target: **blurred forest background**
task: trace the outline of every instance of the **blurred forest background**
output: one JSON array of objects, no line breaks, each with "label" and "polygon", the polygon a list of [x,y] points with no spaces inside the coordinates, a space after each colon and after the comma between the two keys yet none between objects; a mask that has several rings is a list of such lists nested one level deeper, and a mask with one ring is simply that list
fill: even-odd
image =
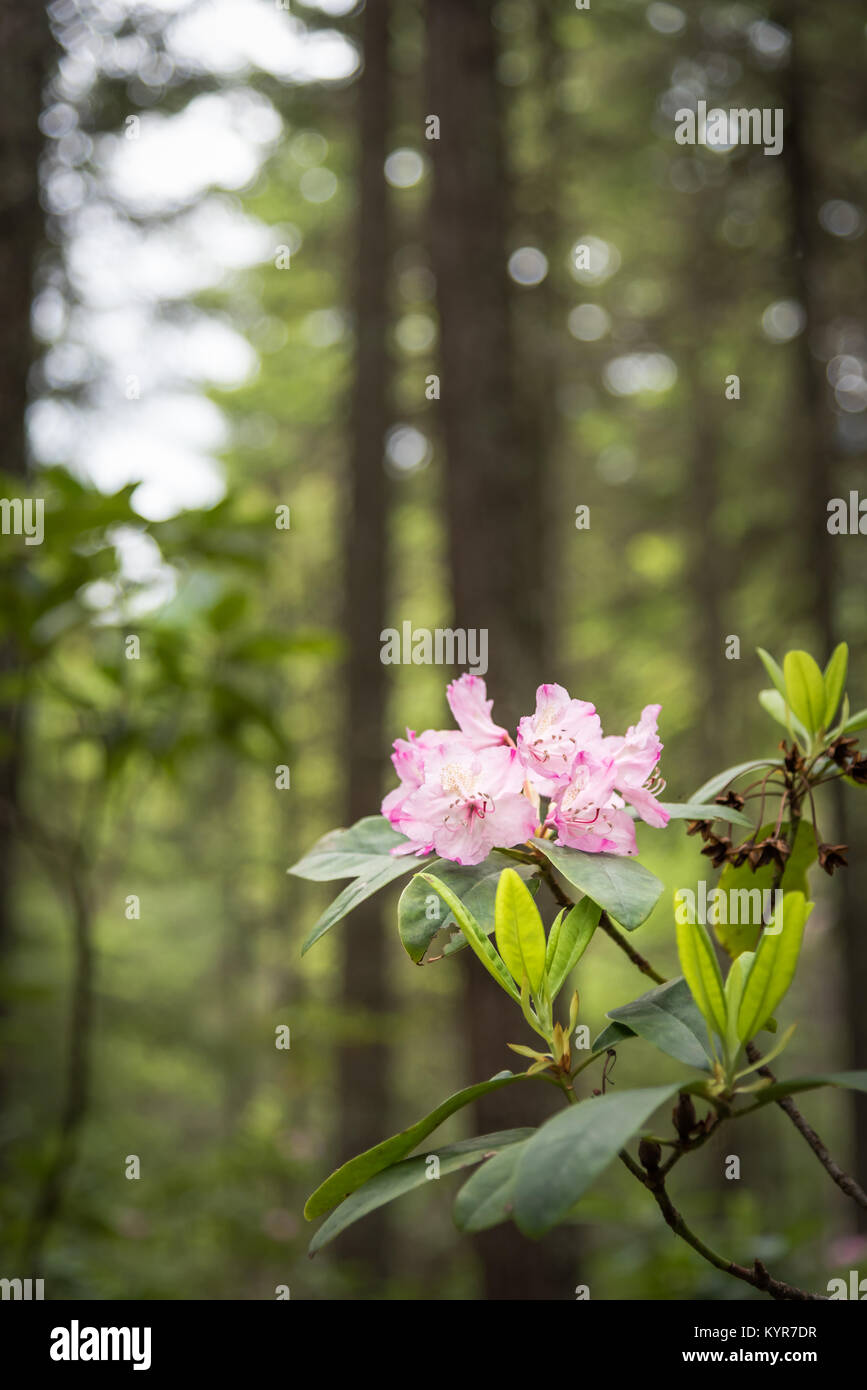
[{"label": "blurred forest background", "polygon": [[[397,625],[487,627],[496,718],[514,723],[544,679],[596,703],[608,731],[621,731],[658,700],[669,799],[684,800],[711,772],[775,748],[778,733],[755,701],[766,680],[753,649],[804,646],[824,662],[834,640],[849,640],[854,707],[867,695],[863,539],[826,533],[827,502],[863,485],[867,427],[865,8],[855,3],[563,0],[0,0],[0,430],[3,495],[46,499],[44,544],[3,535],[0,650],[1,1274],[45,1278],[48,1299],[271,1299],[281,1284],[297,1299],[568,1299],[586,1282],[593,1298],[741,1298],[747,1295],[676,1242],[628,1174],[611,1170],[583,1202],[581,1220],[541,1246],[501,1229],[467,1240],[452,1228],[448,1180],[406,1198],[308,1261],[303,1199],[339,1161],[416,1119],[447,1093],[513,1063],[514,1025],[474,959],[412,968],[395,933],[396,886],[348,918],[302,961],[299,947],[331,888],[287,878],[286,869],[324,831],[375,811],[392,780],[388,745],[406,727],[444,726],[446,669],[380,664],[380,629]],[[742,1181],[723,1180],[725,1149],[710,1143],[677,1182],[706,1239],[812,1289],[867,1260],[867,1231],[777,1109],[770,1107],[741,1141]],[[867,813],[833,800],[819,809],[825,839],[850,843],[853,868],[821,883],[793,1002],[799,1026],[786,1071],[867,1063]],[[676,145],[673,113],[696,103],[784,109],[784,152]],[[708,874],[696,844],[675,824],[665,836],[641,827],[640,855],[669,888],[637,944],[662,970],[674,971],[671,892]],[[577,971],[584,1019],[596,1034],[605,1004],[627,1002],[647,983],[600,938]],[[842,1162],[867,1179],[867,1108],[828,1091],[803,1106]],[[500,1099],[479,1117],[455,1116],[443,1137],[526,1122],[526,1110]],[[638,1047],[617,1059],[615,1083],[661,1081],[659,1055]],[[291,1050],[274,1047],[279,1025],[291,1028]]]}]

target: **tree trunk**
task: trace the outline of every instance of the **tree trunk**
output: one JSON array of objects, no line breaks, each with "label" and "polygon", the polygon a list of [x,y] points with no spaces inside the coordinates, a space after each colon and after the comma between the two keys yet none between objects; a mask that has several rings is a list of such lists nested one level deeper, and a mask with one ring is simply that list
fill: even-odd
[{"label": "tree trunk", "polygon": [[[345,523],[347,672],[346,747],[348,824],[377,811],[382,793],[383,710],[387,686],[380,657],[380,633],[385,624],[385,589],[387,526],[386,476],[383,465],[390,370],[387,346],[387,190],[384,175],[389,118],[388,0],[368,0],[362,22],[364,70],[358,85],[359,164],[355,306],[356,350],[350,472]],[[340,1141],[343,1155],[357,1153],[379,1141],[386,1130],[389,1101],[389,1053],[386,1041],[349,1043],[340,1049]],[[356,909],[350,929],[341,938],[343,967],[342,1006],[348,1017],[366,1014],[374,1028],[387,1011],[389,994],[386,977],[387,954],[380,898]],[[342,1244],[345,1257],[363,1261],[368,1271],[383,1277],[388,1266],[387,1215],[377,1212],[348,1231]],[[367,1294],[377,1296],[371,1282]]]},{"label": "tree trunk", "polygon": [[[4,93],[0,123],[0,377],[0,436],[3,446],[0,468],[20,483],[19,496],[25,493],[28,467],[25,428],[28,372],[33,358],[30,319],[33,273],[43,236],[43,219],[38,196],[38,163],[42,142],[38,124],[42,101],[42,91],[53,49],[45,8],[36,0],[24,5],[18,0],[0,0],[0,87]],[[13,695],[0,702],[0,973],[9,959],[13,929],[14,854],[13,841],[19,797],[23,708]],[[0,683],[7,686],[21,666],[21,654],[15,638],[7,631],[0,643]],[[19,562],[4,555],[0,584],[12,611],[11,590]],[[0,1111],[6,1100],[6,1077],[0,1071]],[[0,992],[0,1017],[6,1012],[5,992]]]},{"label": "tree trunk", "polygon": [[[456,626],[488,630],[489,684],[498,723],[512,724],[521,713],[532,711],[535,684],[554,677],[544,672],[545,614],[541,598],[544,557],[542,460],[529,448],[516,402],[506,270],[507,200],[491,0],[428,0],[429,114],[440,118],[439,139],[430,142],[434,171],[430,235],[440,323],[441,427],[445,448],[445,491]],[[476,1238],[484,1269],[484,1296],[489,1299],[555,1299],[573,1296],[574,1260],[558,1249],[557,1239],[543,1246],[529,1243],[508,1223]],[[510,1063],[505,1044],[522,1031],[513,1006],[470,957],[464,964],[463,1025],[471,1079],[486,1078]],[[532,1115],[530,1095],[516,1099],[507,1090],[483,1099],[476,1111],[482,1133],[531,1121],[550,1111],[550,1103]]]}]

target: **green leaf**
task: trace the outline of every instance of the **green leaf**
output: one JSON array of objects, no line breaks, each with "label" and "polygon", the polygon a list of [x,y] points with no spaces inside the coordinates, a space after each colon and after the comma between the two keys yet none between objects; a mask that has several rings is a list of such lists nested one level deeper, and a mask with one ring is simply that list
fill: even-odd
[{"label": "green leaf", "polygon": [[713,803],[692,801],[684,803],[659,803],[672,819],[689,820],[710,820],[717,819],[752,828],[754,823],[746,814],[731,807],[726,807]]},{"label": "green leaf", "polygon": [[737,1029],[741,1042],[752,1038],[772,1015],[789,988],[797,966],[805,925],[813,907],[801,893],[790,892],[784,895],[782,906],[782,927],[777,931],[779,913],[775,914],[773,928],[766,928],[759,942],[745,985],[739,1011]]},{"label": "green leaf", "polygon": [[431,874],[421,875],[440,895],[450,908],[460,928],[474,952],[498,984],[520,1005],[521,999],[519,992],[515,988],[508,970],[486,935],[473,916],[452,890]]},{"label": "green leaf", "polygon": [[776,689],[785,700],[786,697],[786,685],[783,670],[771,655],[764,648],[756,648],[757,652],[770,678]]},{"label": "green leaf", "polygon": [[733,961],[725,982],[725,989],[727,1016],[726,1050],[729,1060],[733,1063],[739,1053],[741,1041],[738,1031],[737,1023],[740,1006],[747,979],[754,957],[752,952],[743,952]]},{"label": "green leaf", "polygon": [[552,844],[549,840],[537,838],[533,842],[551,864],[575,887],[587,895],[627,930],[633,930],[646,920],[663,890],[663,884],[658,878],[633,858],[605,853],[590,853]]},{"label": "green leaf", "polygon": [[529,892],[517,873],[512,868],[507,868],[501,873],[496,895],[495,916],[495,936],[500,955],[518,985],[526,978],[534,995],[539,996],[545,972],[546,939],[541,917]]},{"label": "green leaf", "polygon": [[382,815],[362,818],[352,828],[333,831],[321,838],[305,856],[287,871],[292,875],[314,881],[327,881],[347,877],[354,879],[325,910],[315,924],[302,946],[302,955],[334,925],[361,903],[390,882],[418,866],[418,860],[412,856],[396,857],[390,851],[397,846],[407,843],[406,838],[396,832]]},{"label": "green leaf", "polygon": [[779,760],[773,760],[763,759],[750,761],[730,767],[710,779],[692,794],[690,801],[700,803],[709,802],[732,782],[748,772],[764,768],[778,767],[783,766]]},{"label": "green leaf", "polygon": [[406,873],[413,865],[404,858],[386,857],[368,865],[364,875],[355,879],[343,889],[321,915],[303,943],[301,954],[305,954],[327,931],[361,903],[392,881]]},{"label": "green leaf", "polygon": [[615,1047],[621,1043],[637,1036],[632,1029],[619,1022],[611,1022],[597,1037],[591,1044],[591,1054]]},{"label": "green leaf", "polygon": [[[445,859],[436,859],[427,866],[433,874],[456,894],[475,918],[486,935],[493,931],[495,895],[500,873],[511,862],[495,850],[486,860],[476,866],[461,866]],[[443,900],[431,892],[430,886],[417,873],[405,887],[398,904],[398,926],[400,938],[410,958],[419,964],[437,933],[453,924],[455,920],[451,912],[441,905]],[[533,866],[516,864],[514,869],[525,880],[538,872]],[[432,896],[439,910],[435,916],[430,912]]]},{"label": "green leaf", "polygon": [[555,918],[549,931],[546,949],[546,976],[550,976],[551,966],[555,956],[563,921],[566,915],[567,909],[563,907]]},{"label": "green leaf", "polygon": [[759,1105],[775,1102],[790,1095],[827,1086],[867,1092],[867,1071],[850,1071],[836,1073],[822,1074],[793,1078],[773,1083],[757,1092],[754,1104]]},{"label": "green leaf", "polygon": [[[406,837],[395,831],[385,817],[378,815],[363,818],[348,829],[340,829],[330,832],[320,839],[306,855],[288,870],[290,874],[310,880],[325,881],[347,877],[358,877],[370,872],[375,861],[385,858],[397,863],[391,855],[391,849],[408,842]],[[408,869],[418,862],[409,856]]]},{"label": "green leaf", "polygon": [[[739,1080],[753,1071],[768,1064],[779,1056],[788,1045],[797,1027],[797,1023],[793,1023],[784,1033],[767,1054],[759,1060],[743,1069],[736,1074],[735,1080]],[[739,964],[743,956],[735,964]]]},{"label": "green leaf", "polygon": [[[309,1254],[314,1254],[357,1220],[410,1191],[434,1180],[429,1178],[428,1156],[424,1154],[398,1162],[379,1172],[342,1202],[317,1231],[310,1243]],[[436,1149],[440,1178],[472,1165],[491,1155],[490,1162],[513,1147],[519,1147],[534,1131],[528,1128],[519,1128],[468,1139]]]},{"label": "green leaf", "polygon": [[309,1197],[304,1209],[305,1219],[312,1220],[328,1211],[379,1173],[405,1157],[435,1129],[458,1110],[472,1103],[478,1098],[502,1087],[526,1080],[526,1074],[506,1071],[497,1074],[489,1080],[474,1085],[457,1092],[418,1122],[345,1163],[325,1180]]},{"label": "green leaf", "polygon": [[[608,1011],[608,1017],[616,1023],[627,1028],[631,1034],[640,1036],[668,1055],[692,1067],[708,1071],[712,1058],[708,1044],[706,1023],[683,976],[657,987],[627,1004]],[[593,1044],[593,1051],[611,1045],[603,1033]]]},{"label": "green leaf", "polygon": [[857,732],[867,727],[867,707],[850,716],[843,725],[841,732],[845,735]]},{"label": "green leaf", "polygon": [[676,930],[679,958],[684,975],[698,1007],[708,1024],[723,1040],[726,1036],[727,1020],[724,988],[720,969],[709,936],[701,923],[687,923],[676,921]]},{"label": "green leaf", "polygon": [[474,1233],[500,1224],[510,1217],[514,1200],[514,1182],[518,1163],[526,1141],[502,1149],[494,1156],[486,1160],[483,1165],[462,1187],[455,1200],[454,1219],[459,1229],[467,1233]]},{"label": "green leaf", "polygon": [[796,717],[787,704],[784,698],[775,690],[761,690],[758,696],[759,703],[774,719],[804,746],[809,740],[809,734],[802,722]]},{"label": "green leaf", "polygon": [[601,907],[586,895],[569,913],[561,925],[551,961],[547,971],[549,997],[554,1000],[571,972],[575,967],[592,939],[601,916]]},{"label": "green leaf", "polygon": [[682,1082],[644,1089],[614,1092],[584,1101],[546,1121],[522,1148],[514,1181],[514,1219],[520,1230],[532,1237],[540,1236],[564,1219],[587,1189],[655,1110],[685,1086]]},{"label": "green leaf", "polygon": [[793,712],[804,725],[810,734],[814,734],[822,727],[826,700],[825,688],[822,673],[813,657],[804,651],[789,651],[784,658],[784,672],[786,687],[786,700]]},{"label": "green leaf", "polygon": [[[725,915],[729,920],[737,914],[738,922],[712,922],[713,930],[720,943],[733,959],[742,952],[755,950],[762,930],[762,918],[766,902],[769,907],[774,899],[763,895],[772,891],[777,870],[772,863],[754,872],[747,863],[738,867],[728,864],[724,868],[717,885],[725,896]],[[808,895],[807,871],[816,860],[818,852],[814,831],[811,822],[802,820],[798,824],[792,844],[792,851],[786,863],[780,887],[783,892],[796,891]],[[761,841],[774,833],[775,825],[770,822],[759,830],[756,838]],[[792,827],[787,822],[781,827],[783,835],[790,837]]]},{"label": "green leaf", "polygon": [[835,649],[826,666],[823,676],[825,692],[825,702],[824,715],[822,723],[824,728],[830,728],[845,688],[848,666],[848,645],[843,641]]}]

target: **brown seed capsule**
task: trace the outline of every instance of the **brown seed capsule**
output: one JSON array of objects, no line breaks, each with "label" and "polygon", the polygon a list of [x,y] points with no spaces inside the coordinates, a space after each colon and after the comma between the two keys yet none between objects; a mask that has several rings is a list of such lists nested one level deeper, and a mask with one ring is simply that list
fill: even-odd
[{"label": "brown seed capsule", "polygon": [[638,1153],[641,1164],[649,1173],[658,1169],[662,1154],[661,1145],[655,1140],[643,1137],[639,1145]]},{"label": "brown seed capsule", "polygon": [[681,1093],[672,1113],[672,1120],[675,1129],[682,1141],[688,1139],[691,1133],[697,1126],[697,1117],[692,1099],[687,1093]]}]

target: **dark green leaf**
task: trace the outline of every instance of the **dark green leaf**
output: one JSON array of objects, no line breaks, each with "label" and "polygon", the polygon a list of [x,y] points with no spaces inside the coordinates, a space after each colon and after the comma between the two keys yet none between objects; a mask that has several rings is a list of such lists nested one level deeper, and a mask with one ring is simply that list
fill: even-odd
[{"label": "dark green leaf", "polygon": [[721,819],[725,821],[752,828],[754,823],[746,814],[729,807],[725,807],[712,803],[692,801],[685,803],[659,803],[672,819],[699,820]]},{"label": "dark green leaf", "polygon": [[345,1163],[322,1183],[309,1198],[304,1209],[305,1217],[310,1220],[325,1213],[380,1172],[401,1160],[436,1128],[457,1111],[484,1095],[508,1085],[528,1080],[526,1074],[502,1071],[489,1080],[458,1091],[418,1122]]},{"label": "dark green leaf", "polygon": [[590,853],[552,844],[549,840],[538,838],[533,842],[552,865],[575,887],[587,895],[627,930],[635,929],[649,916],[663,889],[661,881],[633,858],[605,853]]},{"label": "dark green leaf", "polygon": [[514,1219],[519,1228],[528,1236],[541,1236],[565,1218],[583,1194],[654,1111],[684,1087],[682,1082],[644,1089],[615,1092],[581,1102],[544,1123],[522,1148],[514,1183]]},{"label": "dark green leaf", "polygon": [[692,794],[690,801],[698,803],[711,802],[713,798],[744,774],[761,769],[768,769],[781,766],[779,759],[764,760],[752,760],[728,768],[710,779]]},{"label": "dark green leaf", "polygon": [[[476,866],[461,866],[447,860],[438,859],[426,864],[429,871],[454,892],[476,919],[483,931],[489,934],[493,930],[496,888],[500,874],[505,867],[512,867],[525,881],[530,879],[531,892],[538,887],[537,869],[530,865],[523,865],[495,851],[485,860]],[[426,882],[416,874],[404,890],[398,904],[398,929],[404,947],[412,960],[419,964],[437,933],[456,924],[454,916]],[[458,940],[462,947],[467,942],[462,935]],[[439,910],[432,911],[431,898]]]},{"label": "dark green leaf", "polygon": [[[407,843],[406,837],[395,831],[385,817],[378,815],[363,818],[350,828],[331,831],[319,840],[305,856],[288,870],[290,874],[313,881],[326,881],[348,877],[355,878],[371,871],[372,861],[388,858],[395,862],[390,852],[394,848]],[[415,856],[406,856],[407,862],[402,872],[419,865]]]},{"label": "dark green leaf", "polygon": [[[514,1181],[518,1162],[523,1151],[524,1143],[516,1143],[503,1148],[494,1156],[486,1160],[483,1165],[462,1187],[455,1200],[454,1217],[457,1227],[465,1232],[474,1233],[498,1225],[510,1217],[513,1205]],[[527,1131],[527,1139],[535,1131]]]},{"label": "dark green leaf", "polygon": [[[309,1254],[314,1254],[357,1220],[410,1191],[436,1179],[428,1178],[430,1170],[426,1155],[419,1155],[399,1162],[381,1171],[342,1202],[317,1231],[309,1246]],[[478,1162],[490,1155],[489,1162],[518,1146],[535,1132],[528,1128],[518,1128],[465,1140],[434,1150],[439,1161],[439,1173],[442,1177]]]},{"label": "dark green leaf", "polygon": [[[681,976],[655,988],[626,1005],[608,1011],[608,1017],[654,1045],[662,1051],[687,1065],[708,1071],[711,1060],[705,1021],[694,1000],[685,979]],[[603,1033],[593,1046],[594,1051],[609,1045]]]}]

